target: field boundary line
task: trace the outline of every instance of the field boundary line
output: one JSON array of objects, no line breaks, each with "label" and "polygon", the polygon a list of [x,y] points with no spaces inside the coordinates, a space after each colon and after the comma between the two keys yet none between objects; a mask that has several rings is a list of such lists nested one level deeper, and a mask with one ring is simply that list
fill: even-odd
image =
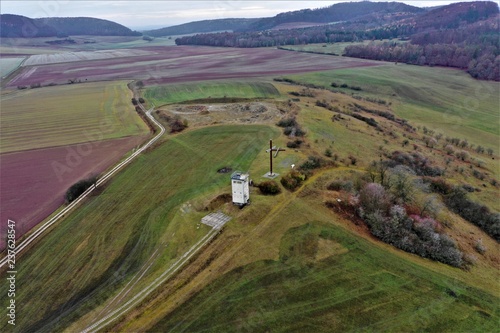
[{"label": "field boundary line", "polygon": [[[114,167],[98,180],[95,185],[90,187],[75,200],[50,219],[20,243],[16,247],[14,251],[16,256],[24,249],[38,238],[48,229],[74,208],[100,185],[102,184],[138,156],[138,155],[151,146],[165,133],[165,128],[150,114],[154,109],[154,105],[147,111],[141,103],[138,104],[149,119],[160,128],[160,133],[145,144],[131,155]],[[0,268],[4,266],[8,261],[8,257],[6,254],[0,261]]]}]

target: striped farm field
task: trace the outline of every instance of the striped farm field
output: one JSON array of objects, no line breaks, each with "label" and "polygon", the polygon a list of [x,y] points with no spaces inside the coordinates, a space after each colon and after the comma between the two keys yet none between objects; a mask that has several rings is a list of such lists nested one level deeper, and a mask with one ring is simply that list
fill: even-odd
[{"label": "striped farm field", "polygon": [[231,98],[265,98],[278,97],[280,92],[270,83],[263,82],[223,81],[220,82],[214,81],[209,82],[203,81],[196,83],[191,83],[155,86],[148,88],[145,93],[146,99],[152,102],[156,105],[160,105],[176,103],[186,101],[202,99],[230,97]]},{"label": "striped farm field", "polygon": [[0,152],[2,153],[67,145],[143,134],[147,133],[147,127],[134,110],[130,101],[132,94],[124,81],[110,83],[106,82],[68,85],[16,91],[2,96],[2,120],[0,124]]},{"label": "striped farm field", "polygon": [[4,57],[0,58],[0,75],[2,78],[6,76],[12,72],[20,66],[25,57]]},{"label": "striped farm field", "polygon": [[136,49],[132,50],[128,49],[120,49],[116,50],[108,50],[88,51],[68,52],[64,52],[48,54],[39,54],[30,56],[24,64],[25,66],[42,65],[48,64],[81,61],[94,60],[111,59],[124,57],[143,56],[151,54],[152,52]]}]

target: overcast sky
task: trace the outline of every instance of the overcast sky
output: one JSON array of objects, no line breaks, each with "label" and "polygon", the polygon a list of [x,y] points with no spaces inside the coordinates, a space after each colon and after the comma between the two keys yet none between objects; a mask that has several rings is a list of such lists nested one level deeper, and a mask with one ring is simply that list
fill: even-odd
[{"label": "overcast sky", "polygon": [[[150,26],[169,26],[198,20],[240,17],[248,18],[273,16],[279,13],[307,8],[316,8],[329,6],[333,4],[346,1],[257,1],[238,0],[216,1],[84,1],[56,0],[52,1],[0,0],[0,12],[27,16],[32,18],[49,17],[63,17],[86,16],[111,20],[133,29]],[[401,2],[420,7],[435,6],[470,0],[460,0],[454,1],[440,0],[436,1],[428,0],[405,1]]]}]

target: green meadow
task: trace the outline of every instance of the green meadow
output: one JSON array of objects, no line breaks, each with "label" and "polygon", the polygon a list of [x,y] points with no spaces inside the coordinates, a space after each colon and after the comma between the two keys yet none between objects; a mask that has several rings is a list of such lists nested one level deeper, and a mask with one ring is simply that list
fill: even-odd
[{"label": "green meadow", "polygon": [[[203,213],[195,215],[195,219],[186,221],[180,210],[182,205],[192,199],[226,186],[229,175],[216,173],[219,167],[230,165],[235,169],[246,170],[270,137],[275,136],[278,131],[266,126],[221,126],[189,132],[172,138],[156,149],[142,155],[100,191],[99,195],[88,199],[84,205],[61,222],[29,251],[19,259],[17,279],[17,325],[25,331],[59,331],[89,311],[104,304],[105,300],[116,294],[144,265],[154,253],[158,253],[153,266],[135,287],[135,292],[148,281],[149,282],[207,233],[208,227],[196,228]],[[8,331],[7,321],[2,321],[0,331]],[[7,294],[7,284],[1,284],[0,291]],[[4,308],[8,299],[4,298],[1,303]]]},{"label": "green meadow", "polygon": [[2,95],[2,120],[0,124],[0,153],[58,146],[138,135],[147,134],[147,126],[137,115],[131,103],[132,94],[127,86],[127,82],[97,82],[30,89],[13,91]]},{"label": "green meadow", "polygon": [[[474,80],[467,73],[453,69],[424,67],[399,64],[388,64],[383,66],[346,69],[298,75],[286,76],[297,81],[311,83],[322,86],[329,87],[332,82],[361,87],[363,90],[354,94],[385,100],[393,104],[392,108],[397,115],[407,120],[415,126],[424,126],[446,136],[466,139],[471,143],[494,149],[498,154],[498,130],[500,122],[500,115],[498,107],[498,100],[500,83]],[[343,90],[350,95],[352,90]]]},{"label": "green meadow", "polygon": [[[497,297],[440,274],[432,272],[385,250],[332,224],[313,220],[288,230],[281,237],[279,259],[258,261],[232,270],[210,284],[185,304],[150,328],[149,332],[227,332],[231,331],[254,332],[494,332],[500,317]],[[302,217],[313,210],[300,203],[294,202],[286,208]]]},{"label": "green meadow", "polygon": [[171,104],[181,102],[212,98],[219,99],[226,97],[237,98],[269,98],[278,97],[279,93],[275,87],[270,83],[260,82],[228,81],[203,81],[199,82],[156,86],[146,88],[144,95],[146,99],[158,106],[166,104]]}]

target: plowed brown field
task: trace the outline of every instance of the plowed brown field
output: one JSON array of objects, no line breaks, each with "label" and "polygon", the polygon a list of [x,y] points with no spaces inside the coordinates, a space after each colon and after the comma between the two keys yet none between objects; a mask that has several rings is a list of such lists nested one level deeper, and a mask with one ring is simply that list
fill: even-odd
[{"label": "plowed brown field", "polygon": [[51,64],[36,66],[26,66],[7,84],[12,87],[39,83],[43,85],[68,83],[68,79],[84,82],[93,81],[127,79],[141,79],[147,84],[157,84],[194,81],[230,78],[238,78],[297,73],[312,71],[381,65],[381,62],[340,57],[294,52],[269,48],[254,48],[250,49],[180,46],[142,48],[145,56],[94,60],[84,60],[75,62]]},{"label": "plowed brown field", "polygon": [[[132,137],[103,141],[99,141],[73,145],[4,154],[0,155],[0,199],[2,206],[0,217],[2,221],[12,220],[16,222],[16,236],[19,237],[26,233],[49,215],[64,203],[64,195],[67,189],[77,181],[92,174],[99,174],[119,161],[125,153],[138,146],[145,140],[145,136]],[[0,228],[0,234],[5,235],[7,223],[1,223]],[[0,237],[0,248],[4,248],[5,238]]]}]

